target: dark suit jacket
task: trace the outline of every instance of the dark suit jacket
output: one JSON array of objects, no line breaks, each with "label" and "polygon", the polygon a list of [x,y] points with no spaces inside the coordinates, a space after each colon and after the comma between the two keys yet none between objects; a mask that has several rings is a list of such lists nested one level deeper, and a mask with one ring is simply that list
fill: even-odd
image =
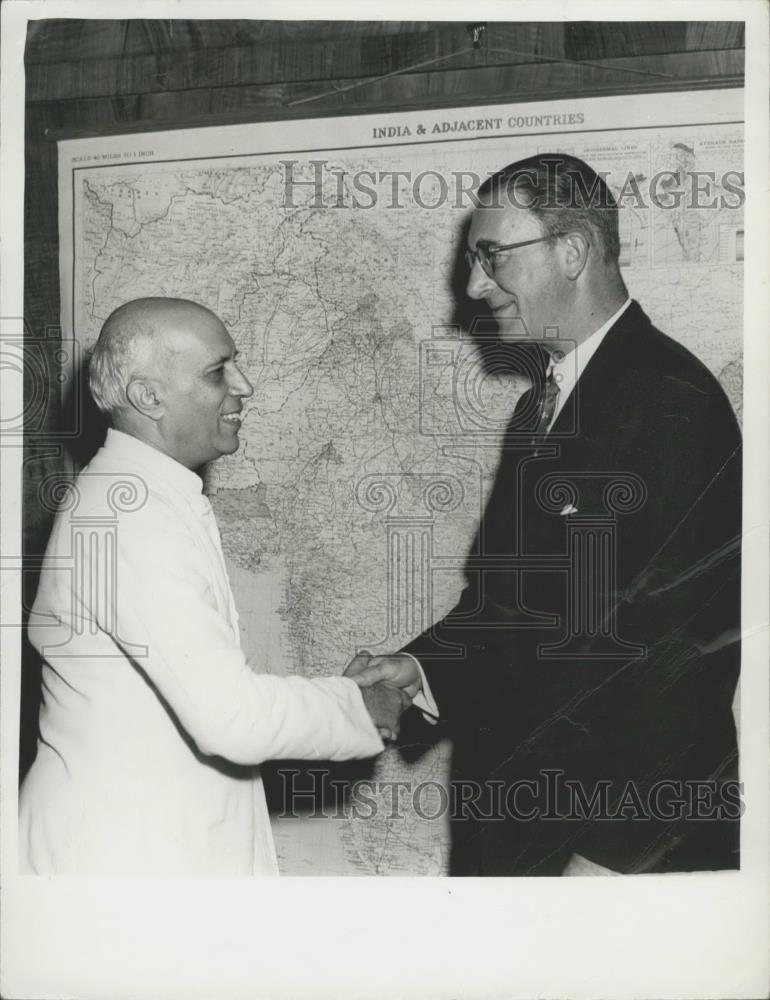
[{"label": "dark suit jacket", "polygon": [[[456,790],[451,871],[455,874],[558,874],[573,851],[620,872],[736,868],[738,793],[726,780],[737,778],[735,729],[731,709],[740,660],[741,451],[739,430],[729,403],[716,379],[687,350],[658,331],[634,301],[606,335],[536,454],[529,445],[533,407],[522,399],[509,426],[495,482],[467,564],[467,588],[451,614],[406,647],[423,665],[447,730],[454,739],[452,775]],[[417,744],[426,736],[414,709],[402,737]]]}]

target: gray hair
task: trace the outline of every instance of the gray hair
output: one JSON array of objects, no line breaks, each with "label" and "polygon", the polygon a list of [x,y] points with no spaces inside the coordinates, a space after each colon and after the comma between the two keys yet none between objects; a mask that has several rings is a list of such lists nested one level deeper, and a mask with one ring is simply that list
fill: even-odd
[{"label": "gray hair", "polygon": [[110,328],[108,319],[91,353],[88,371],[91,394],[100,410],[108,414],[129,406],[126,389],[132,380],[148,372],[153,351],[153,331],[144,323],[117,324]]},{"label": "gray hair", "polygon": [[186,300],[159,298],[142,298],[125,303],[113,311],[104,324],[98,339],[91,352],[89,363],[89,386],[98,408],[109,415],[130,406],[126,391],[132,380],[143,377],[163,375],[171,360],[172,354],[164,343],[162,335],[171,318],[186,310],[204,308]]}]

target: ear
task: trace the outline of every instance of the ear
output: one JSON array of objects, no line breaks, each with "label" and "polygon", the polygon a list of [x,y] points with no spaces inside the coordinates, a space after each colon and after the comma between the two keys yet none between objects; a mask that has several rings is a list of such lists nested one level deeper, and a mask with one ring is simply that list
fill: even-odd
[{"label": "ear", "polygon": [[159,384],[153,379],[133,379],[126,388],[126,395],[131,405],[136,411],[154,421],[160,420],[165,411]]},{"label": "ear", "polygon": [[577,232],[571,232],[562,237],[561,242],[563,268],[567,279],[575,281],[580,275],[586,266],[590,249],[590,244],[584,234]]}]

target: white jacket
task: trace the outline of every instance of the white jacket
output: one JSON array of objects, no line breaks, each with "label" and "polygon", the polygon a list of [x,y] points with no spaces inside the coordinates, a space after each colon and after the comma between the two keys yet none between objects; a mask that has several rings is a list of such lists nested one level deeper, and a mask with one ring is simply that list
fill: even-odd
[{"label": "white jacket", "polygon": [[198,476],[164,454],[129,436],[111,429],[104,446],[79,477],[56,517],[29,626],[30,639],[44,659],[38,754],[20,792],[20,847],[22,871],[39,873],[275,875],[277,866],[258,763],[271,758],[343,759],[372,756],[384,748],[354,682],[345,678],[283,677],[253,673],[240,648],[237,618],[214,517]]}]

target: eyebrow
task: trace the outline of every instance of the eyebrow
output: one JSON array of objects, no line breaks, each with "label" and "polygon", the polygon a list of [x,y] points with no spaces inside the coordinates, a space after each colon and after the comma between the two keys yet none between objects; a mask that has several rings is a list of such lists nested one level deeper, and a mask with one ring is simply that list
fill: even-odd
[{"label": "eyebrow", "polygon": [[207,365],[206,370],[213,369],[232,359],[233,360],[239,356],[239,352],[236,348],[232,355],[229,353],[221,356]]}]

